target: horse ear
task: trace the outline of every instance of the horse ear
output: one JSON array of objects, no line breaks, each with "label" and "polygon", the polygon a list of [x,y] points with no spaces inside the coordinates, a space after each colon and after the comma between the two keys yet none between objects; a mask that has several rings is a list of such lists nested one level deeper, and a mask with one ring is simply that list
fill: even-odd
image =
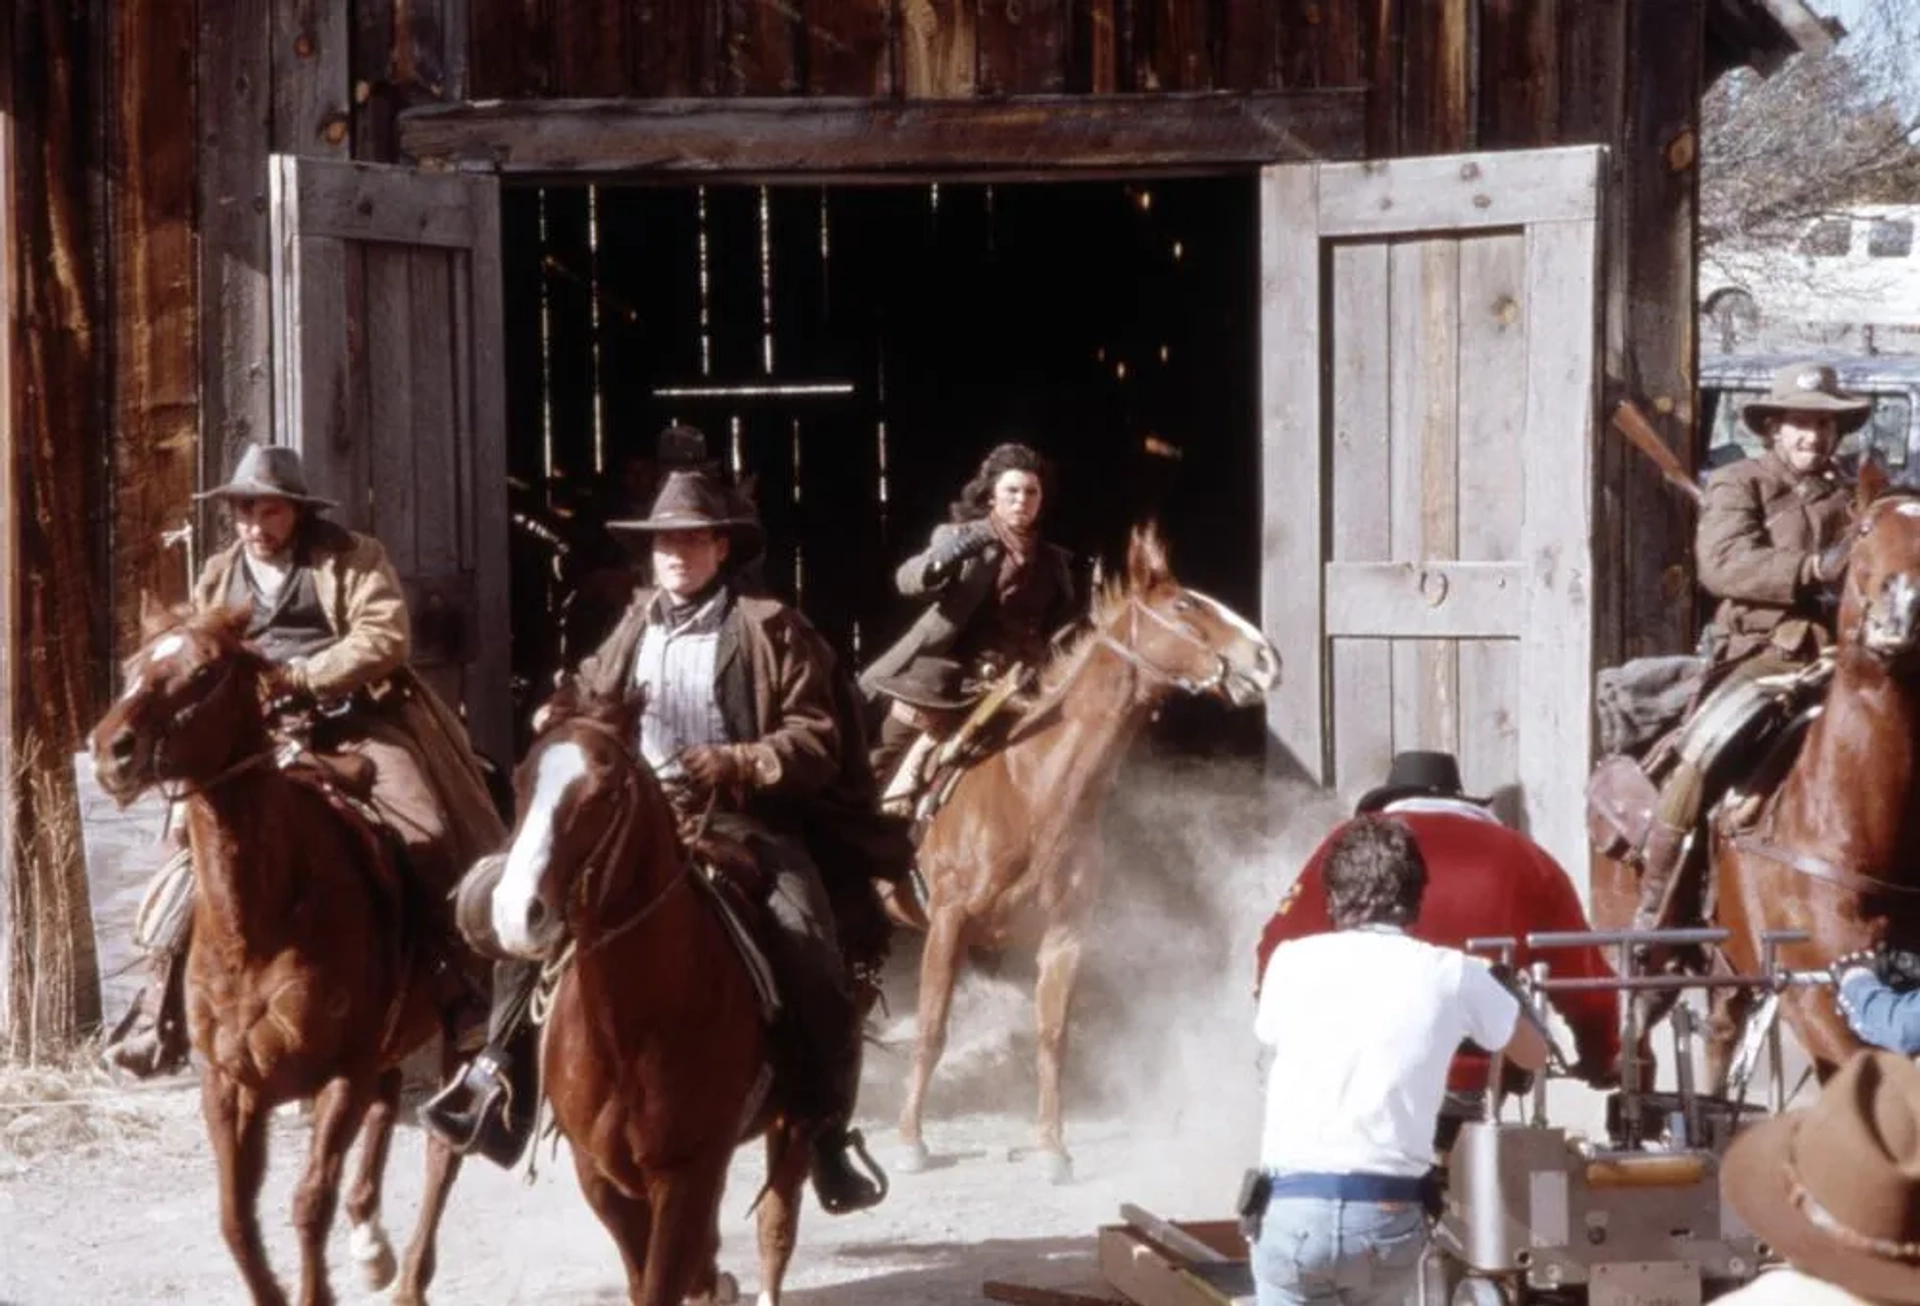
[{"label": "horse ear", "polygon": [[151,591],[142,588],[139,618],[140,631],[143,642],[153,639],[173,624],[173,617],[168,607],[155,599]]},{"label": "horse ear", "polygon": [[1887,492],[1891,484],[1891,477],[1884,465],[1875,457],[1870,456],[1862,462],[1857,480],[1854,506],[1856,514],[1864,512],[1870,505]]},{"label": "horse ear", "polygon": [[238,642],[243,642],[251,623],[252,605],[250,601],[237,604],[216,606],[207,613],[208,625],[217,633]]},{"label": "horse ear", "polygon": [[1165,545],[1156,522],[1150,520],[1143,525],[1135,527],[1131,534],[1127,562],[1127,578],[1129,590],[1136,593],[1143,592],[1172,579]]}]

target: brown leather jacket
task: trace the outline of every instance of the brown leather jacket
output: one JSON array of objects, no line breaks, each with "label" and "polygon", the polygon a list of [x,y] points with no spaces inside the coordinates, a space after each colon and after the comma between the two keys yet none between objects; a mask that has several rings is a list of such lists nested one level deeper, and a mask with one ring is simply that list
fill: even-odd
[{"label": "brown leather jacket", "polygon": [[1830,637],[1830,617],[1822,610],[1816,586],[1809,582],[1810,560],[1843,537],[1851,518],[1851,488],[1835,473],[1798,476],[1771,452],[1716,471],[1708,483],[1695,539],[1699,583],[1721,601],[1713,620],[1726,642],[1719,656],[1733,662],[1765,650],[1790,658],[1810,658]]}]

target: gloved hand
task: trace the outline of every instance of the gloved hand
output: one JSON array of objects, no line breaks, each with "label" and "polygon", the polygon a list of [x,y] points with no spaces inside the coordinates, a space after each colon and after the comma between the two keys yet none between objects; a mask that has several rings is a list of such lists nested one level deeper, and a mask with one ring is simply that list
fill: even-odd
[{"label": "gloved hand", "polygon": [[982,519],[962,525],[930,552],[926,568],[926,577],[929,583],[938,583],[950,578],[966,560],[983,551],[994,539],[993,529],[989,521]]},{"label": "gloved hand", "polygon": [[1837,586],[1845,576],[1852,543],[1851,539],[1844,539],[1817,554],[1810,554],[1803,564],[1804,580],[1811,586],[1829,588]]},{"label": "gloved hand", "polygon": [[1874,946],[1845,954],[1835,959],[1828,970],[1836,989],[1851,976],[1858,974],[1871,974],[1877,981],[1885,982],[1886,977],[1883,972],[1886,958],[1886,951],[1883,946]]},{"label": "gloved hand", "polygon": [[681,752],[678,760],[692,782],[701,788],[712,791],[742,789],[751,787],[756,771],[752,757],[745,746],[734,744],[690,746]]}]

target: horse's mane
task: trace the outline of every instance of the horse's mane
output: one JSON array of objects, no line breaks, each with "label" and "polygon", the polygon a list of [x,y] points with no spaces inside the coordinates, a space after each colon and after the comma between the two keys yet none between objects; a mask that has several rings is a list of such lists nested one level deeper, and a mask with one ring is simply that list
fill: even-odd
[{"label": "horse's mane", "polygon": [[1068,637],[1059,643],[1040,671],[1040,683],[1043,694],[1050,695],[1059,688],[1069,673],[1109,621],[1128,603],[1133,594],[1123,573],[1104,579],[1092,592],[1088,613]]}]

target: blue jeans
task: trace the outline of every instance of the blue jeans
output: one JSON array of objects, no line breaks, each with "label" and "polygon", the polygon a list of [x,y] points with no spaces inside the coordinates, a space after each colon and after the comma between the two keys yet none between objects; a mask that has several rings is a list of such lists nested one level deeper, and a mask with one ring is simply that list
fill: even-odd
[{"label": "blue jeans", "polygon": [[1406,1306],[1417,1299],[1420,1260],[1429,1238],[1424,1210],[1415,1202],[1353,1202],[1313,1198],[1276,1198],[1268,1204],[1252,1254],[1257,1306]]}]

